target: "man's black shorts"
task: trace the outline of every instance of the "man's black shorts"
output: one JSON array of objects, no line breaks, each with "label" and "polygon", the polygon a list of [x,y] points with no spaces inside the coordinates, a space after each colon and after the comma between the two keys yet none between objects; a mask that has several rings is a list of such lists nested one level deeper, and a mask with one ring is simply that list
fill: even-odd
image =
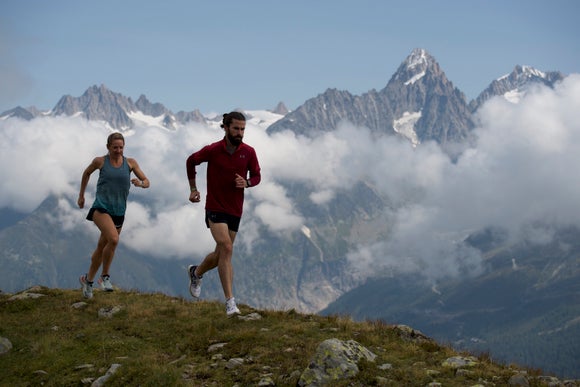
[{"label": "man's black shorts", "polygon": [[218,212],[206,210],[205,222],[209,229],[209,220],[213,223],[226,223],[230,231],[238,232],[241,217],[234,216],[229,214]]},{"label": "man's black shorts", "polygon": [[93,215],[95,211],[99,211],[100,213],[104,213],[109,215],[112,219],[115,226],[118,229],[122,227],[124,222],[125,216],[118,216],[110,215],[107,210],[106,210],[102,208],[91,208],[86,218],[88,220],[93,221]]}]

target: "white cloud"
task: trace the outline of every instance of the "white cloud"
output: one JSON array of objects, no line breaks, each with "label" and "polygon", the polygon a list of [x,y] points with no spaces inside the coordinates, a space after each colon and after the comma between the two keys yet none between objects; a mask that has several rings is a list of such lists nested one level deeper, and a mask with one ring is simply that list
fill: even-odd
[{"label": "white cloud", "polygon": [[295,212],[292,202],[287,196],[285,190],[282,186],[271,181],[266,180],[261,183],[258,189],[251,189],[252,196],[256,202],[253,212],[256,217],[265,225],[270,229],[275,232],[295,230],[301,227],[303,223],[302,217]]},{"label": "white cloud", "polygon": [[[580,122],[576,119],[580,104],[580,75],[571,75],[554,90],[540,87],[514,104],[499,98],[490,101],[478,112],[477,144],[463,153],[454,164],[435,143],[424,143],[414,149],[407,140],[392,136],[378,138],[365,129],[342,124],[334,132],[308,138],[285,132],[267,135],[264,121],[258,119],[247,122],[246,141],[256,149],[262,169],[263,183],[248,190],[240,239],[247,248],[259,235],[260,226],[276,233],[300,231],[308,214],[301,214],[285,187],[297,182],[311,189],[309,200],[316,205],[325,205],[339,189],[349,189],[360,179],[366,179],[395,206],[380,216],[390,221],[385,225],[387,237],[373,244],[360,246],[349,254],[362,276],[377,270],[427,271],[434,277],[477,271],[479,259],[477,253],[459,242],[467,233],[488,226],[501,226],[513,235],[544,243],[552,235],[550,228],[530,226],[539,219],[556,224],[580,224],[580,213],[577,209],[580,185],[575,169],[580,163]],[[190,153],[222,137],[223,133],[218,127],[195,124],[173,131],[152,127],[135,129],[127,139],[125,154],[136,159],[151,181],[151,188],[146,190],[132,187],[126,221],[121,241],[134,249],[160,256],[188,257],[194,254],[204,255],[214,247],[204,223],[204,203],[190,204],[185,162]],[[99,124],[76,118],[57,117],[30,121],[8,120],[0,122],[0,205],[31,212],[49,193],[63,194],[76,204],[81,174],[93,157],[106,153],[105,142],[108,131]],[[61,216],[66,227],[79,223],[86,225],[86,210],[62,205]],[[205,197],[205,165],[198,169],[198,186]],[[96,172],[87,191],[87,208],[91,202],[97,177]]]},{"label": "white cloud", "polygon": [[[45,198],[51,193],[78,194],[78,187],[82,171],[95,156],[106,153],[106,135],[103,129],[98,127],[96,123],[89,122],[76,118],[58,118],[37,119],[30,122],[18,120],[5,120],[0,123],[0,177],[3,182],[0,195],[0,207],[10,207],[22,211],[31,211]],[[73,185],[72,181],[77,181],[77,186]]]}]

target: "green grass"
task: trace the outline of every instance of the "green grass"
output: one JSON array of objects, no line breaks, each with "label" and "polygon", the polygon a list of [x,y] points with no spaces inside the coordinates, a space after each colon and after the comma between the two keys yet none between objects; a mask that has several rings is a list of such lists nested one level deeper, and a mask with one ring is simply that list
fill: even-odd
[{"label": "green grass", "polygon": [[[442,367],[442,361],[458,354],[450,348],[432,341],[416,342],[403,339],[394,327],[380,321],[354,322],[348,318],[336,316],[325,317],[288,311],[255,310],[245,305],[239,305],[244,315],[255,311],[263,317],[252,322],[226,318],[224,305],[213,302],[199,302],[158,294],[147,294],[131,291],[99,292],[81,309],[71,308],[74,303],[83,301],[79,290],[68,290],[40,288],[35,291],[46,295],[40,298],[9,301],[9,295],[0,294],[0,336],[8,338],[13,344],[12,350],[0,357],[0,386],[73,386],[86,385],[106,372],[113,363],[122,365],[109,380],[107,386],[207,386],[257,385],[263,376],[269,375],[278,386],[295,386],[319,344],[327,339],[355,340],[377,355],[375,362],[362,361],[359,365],[361,371],[356,377],[332,385],[337,386],[358,386],[377,385],[377,376],[387,379],[390,385],[424,386],[434,380],[446,386],[476,385],[480,379],[499,384],[505,384],[514,371],[511,367],[494,363],[485,355],[469,376],[456,376],[454,370]],[[111,318],[98,317],[99,309],[121,306],[123,310]],[[244,358],[244,364],[230,370],[225,365],[230,358]],[[216,352],[208,352],[208,348],[215,343],[227,343]],[[380,370],[378,365],[392,363],[392,370]]]}]

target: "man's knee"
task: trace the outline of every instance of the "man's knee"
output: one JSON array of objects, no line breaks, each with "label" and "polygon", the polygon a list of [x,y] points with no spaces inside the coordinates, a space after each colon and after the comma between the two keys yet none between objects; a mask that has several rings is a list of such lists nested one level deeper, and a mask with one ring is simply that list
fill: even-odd
[{"label": "man's knee", "polygon": [[217,247],[220,253],[220,258],[222,255],[231,257],[233,250],[233,243],[230,241],[226,241],[222,242],[217,242]]}]

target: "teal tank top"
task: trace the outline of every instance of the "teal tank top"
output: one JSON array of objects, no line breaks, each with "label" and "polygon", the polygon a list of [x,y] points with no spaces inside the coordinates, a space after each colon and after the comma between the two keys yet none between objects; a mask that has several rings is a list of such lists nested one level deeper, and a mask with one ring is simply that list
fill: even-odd
[{"label": "teal tank top", "polygon": [[105,155],[104,166],[100,170],[99,177],[97,183],[96,198],[93,204],[92,208],[100,208],[106,210],[110,215],[119,216],[124,216],[126,211],[126,204],[130,186],[130,169],[125,157],[123,157],[123,162],[121,166],[117,168],[111,165],[109,155]]}]

